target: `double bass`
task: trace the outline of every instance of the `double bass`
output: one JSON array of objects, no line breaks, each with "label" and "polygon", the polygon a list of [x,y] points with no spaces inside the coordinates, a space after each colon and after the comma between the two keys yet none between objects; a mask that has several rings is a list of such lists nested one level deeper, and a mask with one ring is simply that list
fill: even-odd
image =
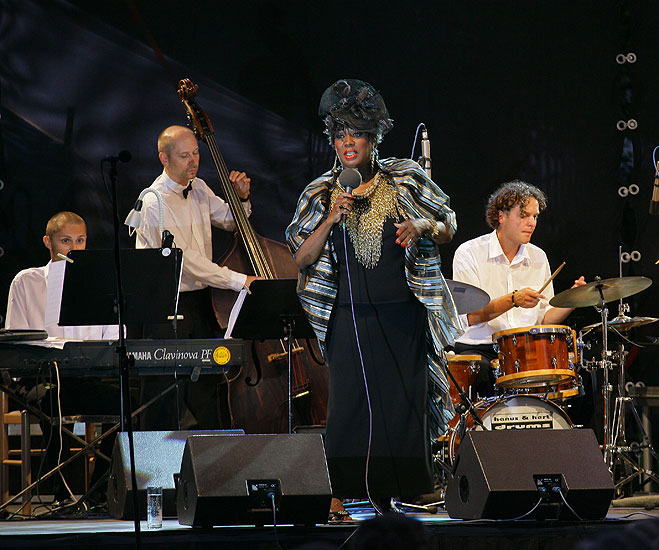
[{"label": "double bass", "polygon": [[[185,108],[189,126],[198,138],[207,145],[215,166],[223,195],[230,208],[236,227],[231,246],[216,263],[238,272],[252,274],[265,279],[284,278],[297,278],[298,268],[286,245],[259,235],[254,231],[237,193],[229,178],[229,172],[215,139],[214,130],[209,118],[195,101],[199,87],[188,79],[179,81],[178,94]],[[248,359],[237,373],[232,373],[227,382],[227,402],[232,428],[242,428],[247,433],[284,433],[288,431],[288,376],[287,345],[282,341],[253,342]],[[317,359],[320,354],[311,347],[311,342],[306,340],[306,349],[298,342],[293,343],[291,391],[293,422],[296,426],[324,425],[326,420],[328,384],[328,368]],[[226,329],[230,311],[236,298],[234,290],[213,289],[213,307],[220,327]]]}]

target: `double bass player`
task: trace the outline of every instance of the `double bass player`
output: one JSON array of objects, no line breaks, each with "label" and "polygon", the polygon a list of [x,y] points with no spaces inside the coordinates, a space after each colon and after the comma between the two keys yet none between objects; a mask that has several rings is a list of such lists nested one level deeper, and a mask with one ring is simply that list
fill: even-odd
[{"label": "double bass player", "polygon": [[[175,336],[171,325],[151,325],[144,328],[143,338],[215,338],[221,336],[221,330],[216,321],[212,306],[210,287],[239,290],[250,285],[257,277],[237,272],[213,263],[211,225],[230,231],[234,231],[235,223],[228,204],[214,193],[201,178],[196,177],[199,166],[200,154],[197,138],[189,128],[175,125],[164,129],[158,139],[158,155],[164,170],[149,187],[159,191],[164,203],[164,228],[174,235],[175,246],[183,250],[183,261],[178,310],[183,319],[178,322]],[[142,429],[210,429],[222,426],[219,395],[224,379],[218,375],[205,375],[202,383],[183,382],[178,405],[182,407],[179,414],[168,394],[145,410],[141,418]],[[137,228],[136,248],[160,248],[161,242],[158,226],[159,205],[155,194],[149,193],[143,199],[141,224]],[[229,177],[248,216],[251,212],[250,193],[250,178],[243,172],[231,171]],[[142,384],[142,402],[150,399],[172,383],[171,377],[149,377]]]}]

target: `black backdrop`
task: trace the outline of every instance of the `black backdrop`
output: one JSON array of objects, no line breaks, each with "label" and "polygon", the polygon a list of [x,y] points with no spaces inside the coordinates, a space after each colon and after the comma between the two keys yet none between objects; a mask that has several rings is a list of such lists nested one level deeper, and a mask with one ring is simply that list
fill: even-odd
[{"label": "black backdrop", "polygon": [[[657,277],[659,217],[648,216],[653,174],[651,151],[659,143],[657,66],[659,9],[654,1],[422,1],[417,3],[264,1],[238,3],[176,0],[72,1],[0,0],[0,179],[5,183],[0,195],[0,312],[4,311],[9,283],[19,268],[46,263],[47,255],[40,241],[46,219],[61,208],[79,212],[88,222],[90,247],[111,247],[111,208],[99,169],[100,158],[126,148],[133,153],[132,163],[120,166],[120,212],[123,219],[137,195],[160,171],[155,149],[156,134],[168,124],[185,122],[174,84],[186,75],[201,85],[198,99],[215,124],[218,141],[230,167],[245,170],[253,177],[254,225],[263,235],[281,240],[302,186],[331,165],[331,155],[315,110],[323,88],[340,77],[367,79],[382,92],[396,125],[381,147],[381,156],[409,156],[417,123],[425,122],[432,137],[433,177],[451,197],[460,231],[443,253],[447,277],[455,246],[488,230],[482,214],[487,195],[501,182],[520,177],[545,189],[551,201],[532,240],[546,250],[553,268],[565,260],[568,264],[555,282],[557,292],[568,287],[576,276],[618,276],[618,250],[640,253],[640,260],[623,264],[623,274]],[[659,290],[656,285],[629,300],[633,315],[659,316]],[[577,327],[596,320],[594,311],[578,310],[569,320]],[[212,186],[215,178],[207,153],[200,173]],[[637,120],[636,130],[617,130],[618,121]],[[635,53],[637,62],[616,63],[617,54]],[[659,326],[650,325],[640,336],[659,336]],[[632,376],[653,375],[640,365]],[[634,183],[640,192],[620,196]],[[227,241],[218,233],[217,249]],[[126,233],[122,244],[132,246]]]}]

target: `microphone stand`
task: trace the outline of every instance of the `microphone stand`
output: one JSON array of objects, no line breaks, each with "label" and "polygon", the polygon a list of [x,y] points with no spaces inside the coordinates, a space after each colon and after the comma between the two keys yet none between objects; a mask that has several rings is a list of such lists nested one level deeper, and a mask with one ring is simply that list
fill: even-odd
[{"label": "microphone stand", "polygon": [[121,431],[126,431],[128,435],[134,523],[137,550],[141,550],[141,541],[140,518],[137,495],[138,491],[135,466],[135,457],[131,413],[131,405],[129,383],[129,371],[135,359],[128,357],[125,339],[124,312],[125,307],[121,275],[119,230],[120,224],[118,213],[117,188],[118,177],[116,164],[119,159],[114,157],[109,159],[110,165],[110,171],[109,175],[111,183],[113,216],[115,265],[117,286],[117,294],[116,303],[119,331],[119,339],[117,349],[120,377],[121,397],[120,401],[121,413]]}]

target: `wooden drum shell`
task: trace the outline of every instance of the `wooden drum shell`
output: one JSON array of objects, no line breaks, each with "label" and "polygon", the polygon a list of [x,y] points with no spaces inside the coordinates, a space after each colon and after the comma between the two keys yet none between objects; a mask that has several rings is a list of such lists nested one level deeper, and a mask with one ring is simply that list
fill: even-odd
[{"label": "wooden drum shell", "polygon": [[577,376],[569,359],[569,352],[576,351],[576,339],[573,331],[569,327],[560,325],[540,325],[506,330],[494,333],[492,337],[499,356],[499,370],[497,374],[496,385],[505,388],[526,388],[565,384]]}]

